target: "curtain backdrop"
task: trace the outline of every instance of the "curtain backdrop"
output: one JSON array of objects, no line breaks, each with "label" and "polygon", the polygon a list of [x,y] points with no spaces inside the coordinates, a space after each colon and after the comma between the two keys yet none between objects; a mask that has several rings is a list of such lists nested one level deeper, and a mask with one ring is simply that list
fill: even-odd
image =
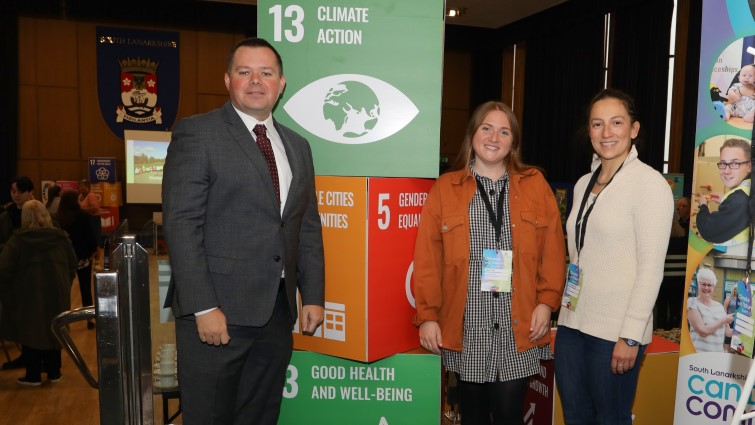
[{"label": "curtain backdrop", "polygon": [[612,50],[608,86],[624,90],[636,99],[641,123],[641,132],[647,143],[640,157],[657,169],[662,170],[668,76],[668,58],[672,0],[599,1],[593,0],[572,0],[499,30],[499,39],[509,43],[524,42],[527,47],[525,71],[525,104],[523,118],[523,157],[526,162],[543,167],[550,182],[572,182],[588,171],[592,152],[586,130],[586,110],[590,99],[604,86],[603,51],[604,14],[612,13]]},{"label": "curtain backdrop", "polygon": [[524,104],[522,130],[522,150],[524,162],[541,166],[545,170],[547,179],[551,182],[573,183],[580,176],[589,170],[591,151],[586,131],[585,107],[594,94],[603,87],[603,35],[604,21],[601,15],[588,20],[582,20],[579,24],[555,33],[547,33],[526,42],[527,50],[525,68]]},{"label": "curtain backdrop", "polygon": [[670,29],[673,7],[673,0],[647,1],[617,10],[614,14],[613,26],[613,51],[611,63],[611,79],[609,86],[625,91],[635,98],[641,127],[638,148],[640,159],[659,171],[663,170],[668,85]]},{"label": "curtain backdrop", "polygon": [[696,129],[696,119],[698,88],[701,34],[702,12],[702,0],[691,0],[688,24],[688,41],[686,53],[686,63],[677,63],[676,66],[685,66],[685,82],[681,94],[684,99],[684,105],[691,105],[683,109],[683,124],[682,131],[680,171],[685,175],[685,183],[684,194],[688,195],[694,192],[691,187],[694,162],[695,137]]}]

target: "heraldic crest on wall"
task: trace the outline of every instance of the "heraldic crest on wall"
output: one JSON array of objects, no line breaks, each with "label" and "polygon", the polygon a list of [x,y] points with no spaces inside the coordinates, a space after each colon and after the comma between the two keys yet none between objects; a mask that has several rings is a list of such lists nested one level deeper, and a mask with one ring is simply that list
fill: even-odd
[{"label": "heraldic crest on wall", "polygon": [[98,97],[102,117],[116,136],[122,140],[124,130],[139,130],[166,131],[170,130],[176,118],[179,98],[179,36],[178,32],[150,31],[138,29],[97,27],[97,39]]},{"label": "heraldic crest on wall", "polygon": [[157,69],[160,63],[147,58],[125,58],[120,60],[121,74],[121,96],[122,104],[118,106],[116,123],[125,120],[138,123],[148,123],[153,121],[157,124],[162,124],[161,109],[157,104],[158,100],[158,92]]}]

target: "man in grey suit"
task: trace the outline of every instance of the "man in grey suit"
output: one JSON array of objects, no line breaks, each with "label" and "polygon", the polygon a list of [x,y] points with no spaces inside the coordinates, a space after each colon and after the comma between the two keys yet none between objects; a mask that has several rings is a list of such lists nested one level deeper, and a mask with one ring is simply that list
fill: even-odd
[{"label": "man in grey suit", "polygon": [[299,321],[303,332],[312,334],[324,319],[324,264],[321,228],[314,185],[314,171],[311,150],[306,139],[273,120],[271,112],[285,86],[281,56],[267,41],[255,37],[238,42],[229,54],[225,82],[231,100],[218,110],[181,120],[174,129],[165,165],[162,196],[165,234],[168,243],[172,275],[168,297],[176,319],[176,338],[184,425],[235,424],[276,424],[288,365],[292,349],[292,327],[297,318],[296,289],[300,290],[302,305]]}]

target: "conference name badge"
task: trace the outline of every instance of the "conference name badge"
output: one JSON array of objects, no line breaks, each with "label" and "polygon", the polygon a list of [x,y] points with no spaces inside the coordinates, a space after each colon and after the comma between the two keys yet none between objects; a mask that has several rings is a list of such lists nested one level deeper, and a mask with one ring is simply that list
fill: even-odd
[{"label": "conference name badge", "polygon": [[576,310],[582,283],[582,275],[578,265],[571,263],[568,266],[564,294],[562,298],[562,306],[572,311]]},{"label": "conference name badge", "polygon": [[502,250],[484,249],[483,252],[481,278],[481,291],[490,292],[511,292],[512,262],[513,254],[511,250]]}]

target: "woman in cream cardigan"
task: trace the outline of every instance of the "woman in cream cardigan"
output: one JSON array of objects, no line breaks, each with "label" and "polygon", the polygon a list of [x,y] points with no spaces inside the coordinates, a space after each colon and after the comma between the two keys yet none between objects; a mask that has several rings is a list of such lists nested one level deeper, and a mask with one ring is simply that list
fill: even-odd
[{"label": "woman in cream cardigan", "polygon": [[673,197],[669,186],[661,174],[639,160],[634,143],[640,128],[632,98],[621,91],[607,88],[595,96],[589,109],[588,130],[595,157],[591,172],[580,178],[575,187],[573,208],[567,221],[568,247],[570,258],[566,289],[559,317],[555,349],[555,372],[567,424],[588,423],[617,425],[632,424],[631,408],[637,384],[639,364],[645,347],[652,339],[652,310],[662,281],[665,258],[674,210]]}]

